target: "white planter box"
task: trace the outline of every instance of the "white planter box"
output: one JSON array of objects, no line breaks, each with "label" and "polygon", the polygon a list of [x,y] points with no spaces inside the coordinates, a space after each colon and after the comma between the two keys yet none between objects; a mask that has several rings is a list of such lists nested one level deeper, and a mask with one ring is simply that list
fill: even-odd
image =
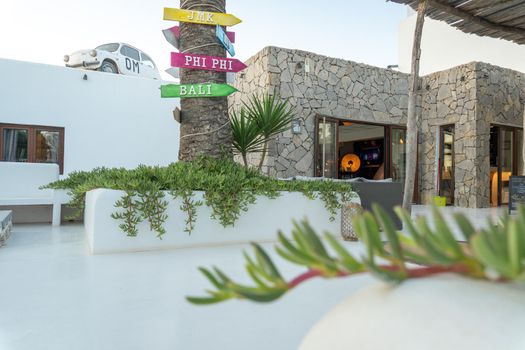
[{"label": "white planter box", "polygon": [[[148,222],[140,223],[138,237],[129,237],[117,227],[120,222],[110,217],[112,213],[120,209],[115,208],[114,203],[124,195],[122,191],[102,189],[97,189],[86,193],[85,226],[91,254],[139,251],[204,246],[237,243],[275,241],[278,229],[289,234],[292,228],[292,220],[300,220],[307,218],[313,227],[319,232],[328,231],[336,235],[340,234],[340,213],[337,214],[334,221],[329,220],[330,215],[325,208],[324,203],[321,199],[309,200],[303,194],[294,192],[282,192],[278,198],[272,199],[265,197],[258,197],[256,203],[250,206],[247,212],[243,212],[233,227],[224,227],[217,221],[211,218],[211,209],[205,205],[198,207],[196,224],[190,236],[184,230],[187,213],[180,211],[181,199],[175,200],[167,193],[165,198],[169,203],[166,213],[168,218],[164,225],[166,232],[162,240],[157,238],[155,232],[150,232]],[[194,196],[197,200],[203,197],[203,192],[195,192]],[[360,203],[359,196],[355,195],[354,202]]]}]

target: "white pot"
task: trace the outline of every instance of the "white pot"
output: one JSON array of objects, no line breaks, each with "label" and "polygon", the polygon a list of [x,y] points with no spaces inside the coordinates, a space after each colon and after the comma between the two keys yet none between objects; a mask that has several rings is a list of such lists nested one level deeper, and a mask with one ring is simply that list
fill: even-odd
[{"label": "white pot", "polygon": [[420,350],[496,350],[525,350],[525,289],[523,285],[490,283],[447,274],[428,278],[409,280],[396,286],[379,283],[364,289],[351,297],[333,309],[314,326],[303,340],[300,350]]}]

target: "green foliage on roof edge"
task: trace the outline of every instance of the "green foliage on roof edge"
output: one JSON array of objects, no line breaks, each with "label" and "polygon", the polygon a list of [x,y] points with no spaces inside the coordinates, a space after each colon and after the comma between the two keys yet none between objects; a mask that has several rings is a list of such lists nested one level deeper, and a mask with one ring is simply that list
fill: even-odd
[{"label": "green foliage on roof edge", "polygon": [[[396,207],[397,214],[403,222],[406,232],[397,231],[389,216],[378,206],[374,206],[373,213],[367,212],[354,218],[354,227],[360,239],[366,247],[366,255],[354,257],[339,240],[326,233],[323,241],[306,220],[294,225],[291,239],[278,232],[279,243],[275,248],[277,254],[287,261],[305,268],[304,272],[292,279],[287,279],[282,275],[274,261],[260,245],[253,243],[254,252],[251,256],[245,252],[245,267],[250,279],[250,284],[240,283],[231,278],[219,268],[198,268],[212,286],[204,296],[186,297],[193,304],[211,304],[233,299],[245,299],[258,302],[272,302],[307,280],[318,277],[337,278],[368,272],[378,278],[391,283],[400,283],[406,279],[426,277],[442,273],[452,273],[475,279],[491,281],[498,283],[511,282],[525,283],[525,209],[521,206],[515,218],[505,215],[496,226],[489,218],[487,228],[476,230],[469,220],[461,213],[454,213],[454,220],[465,242],[457,242],[448,224],[437,208],[433,206],[433,226],[423,216],[413,222],[409,214],[401,209]],[[384,243],[381,230],[386,238]]]},{"label": "green foliage on roof edge", "polygon": [[[152,167],[142,165],[132,170],[121,168],[97,168],[91,171],[79,171],[70,173],[67,178],[47,185],[46,188],[61,189],[68,189],[72,197],[70,205],[80,211],[84,208],[85,194],[92,189],[102,188],[126,191],[125,195],[115,203],[117,210],[111,216],[120,222],[119,227],[129,236],[136,236],[138,232],[138,224],[146,220],[151,230],[160,238],[166,233],[164,225],[169,214],[167,197],[181,198],[182,204],[180,208],[186,215],[186,232],[191,233],[197,220],[197,207],[205,204],[212,209],[212,218],[219,221],[224,226],[232,226],[243,212],[247,211],[250,205],[255,204],[257,195],[276,199],[281,191],[302,192],[308,199],[321,198],[333,221],[343,202],[349,201],[354,195],[350,184],[330,181],[302,181],[298,180],[288,181],[278,180],[262,175],[255,169],[248,169],[227,158],[218,159],[207,157],[202,157],[195,161],[173,163],[165,167]],[[194,195],[194,191],[204,191],[204,200],[197,200]]]}]

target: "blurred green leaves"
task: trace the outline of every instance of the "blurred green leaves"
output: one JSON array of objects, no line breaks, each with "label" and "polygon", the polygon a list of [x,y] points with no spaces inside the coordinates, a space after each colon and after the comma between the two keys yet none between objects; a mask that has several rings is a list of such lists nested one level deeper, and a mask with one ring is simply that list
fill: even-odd
[{"label": "blurred green leaves", "polygon": [[281,232],[277,233],[279,242],[275,249],[278,255],[291,263],[305,267],[305,272],[286,282],[276,265],[262,247],[253,243],[254,257],[245,253],[246,269],[253,285],[242,285],[225,276],[220,269],[199,269],[216,289],[207,291],[209,295],[202,297],[187,297],[188,301],[196,304],[213,303],[235,298],[263,302],[275,301],[289,290],[314,277],[334,278],[367,272],[387,282],[398,283],[410,278],[424,277],[440,273],[455,273],[477,279],[525,282],[525,209],[520,207],[515,217],[504,216],[497,226],[489,221],[488,227],[477,231],[462,213],[454,214],[454,221],[464,241],[459,241],[438,208],[432,208],[432,223],[421,217],[414,223],[408,213],[397,207],[396,212],[403,223],[405,232],[395,230],[392,220],[382,208],[374,205],[372,213],[366,212],[354,219],[354,227],[366,249],[366,255],[358,257],[352,255],[340,240],[328,234],[322,240],[306,220],[299,223],[294,223],[290,240]]}]

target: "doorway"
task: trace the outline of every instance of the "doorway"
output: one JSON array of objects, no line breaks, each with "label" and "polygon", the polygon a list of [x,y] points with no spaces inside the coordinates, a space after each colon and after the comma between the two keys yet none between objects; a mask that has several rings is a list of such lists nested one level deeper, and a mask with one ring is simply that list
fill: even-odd
[{"label": "doorway", "polygon": [[439,171],[439,195],[446,198],[446,205],[454,205],[455,173],[455,164],[454,160],[455,156],[454,148],[455,134],[455,130],[454,125],[445,125],[440,127],[440,142]]},{"label": "doorway", "polygon": [[373,180],[379,180],[389,178],[397,182],[404,182],[405,174],[406,148],[405,149],[406,131],[404,127],[351,121],[324,117],[318,117],[316,125],[315,164],[315,175],[340,179],[363,178]]},{"label": "doorway", "polygon": [[523,134],[522,129],[513,127],[495,125],[491,125],[490,130],[489,152],[490,162],[489,184],[490,192],[490,206],[497,206],[508,205],[510,176],[523,173],[522,149],[523,139]]}]

